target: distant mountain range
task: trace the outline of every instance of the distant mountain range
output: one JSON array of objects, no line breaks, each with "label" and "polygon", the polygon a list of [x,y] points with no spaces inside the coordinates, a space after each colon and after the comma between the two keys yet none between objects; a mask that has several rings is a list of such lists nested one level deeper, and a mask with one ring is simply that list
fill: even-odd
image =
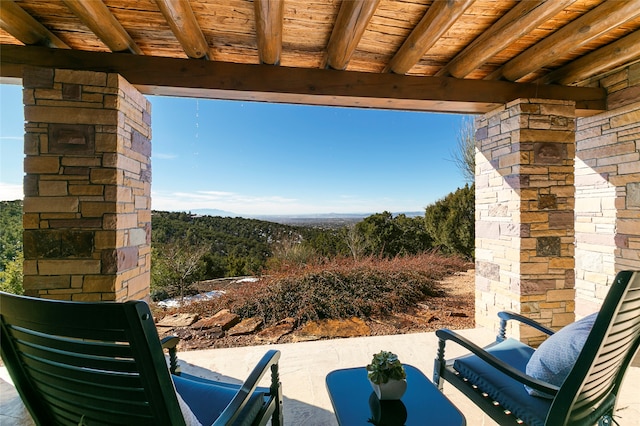
[{"label": "distant mountain range", "polygon": [[190,213],[203,216],[210,216],[231,217],[245,217],[239,214],[227,211],[216,209],[195,209],[193,210],[189,210]]},{"label": "distant mountain range", "polygon": [[[303,220],[310,219],[347,219],[351,220],[358,219],[363,219],[376,213],[329,213],[307,214],[270,215],[245,215],[217,209],[195,209],[189,211],[193,214],[205,216],[238,217],[278,222],[283,221],[289,221],[293,219],[299,219]],[[424,211],[416,211],[414,212],[404,212],[392,213],[395,215],[403,214],[408,217],[416,217],[424,215]]]}]

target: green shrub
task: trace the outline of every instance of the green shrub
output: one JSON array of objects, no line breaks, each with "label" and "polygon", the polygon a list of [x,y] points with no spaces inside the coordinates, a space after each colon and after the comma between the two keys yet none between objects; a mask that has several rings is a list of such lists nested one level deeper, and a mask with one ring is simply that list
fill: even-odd
[{"label": "green shrub", "polygon": [[24,294],[23,283],[23,257],[22,252],[19,252],[16,258],[6,263],[4,270],[0,270],[0,291],[16,294]]},{"label": "green shrub", "polygon": [[14,201],[0,201],[0,290],[16,294],[23,294],[23,263],[22,218],[22,200]]}]

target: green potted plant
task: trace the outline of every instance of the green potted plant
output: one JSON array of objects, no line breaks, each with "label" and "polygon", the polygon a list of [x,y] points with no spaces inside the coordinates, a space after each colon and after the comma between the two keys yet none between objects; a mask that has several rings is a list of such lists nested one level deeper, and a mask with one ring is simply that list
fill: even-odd
[{"label": "green potted plant", "polygon": [[399,360],[397,355],[388,351],[381,351],[374,355],[370,364],[366,366],[368,378],[379,400],[395,400],[400,399],[406,390],[407,385],[405,369]]}]

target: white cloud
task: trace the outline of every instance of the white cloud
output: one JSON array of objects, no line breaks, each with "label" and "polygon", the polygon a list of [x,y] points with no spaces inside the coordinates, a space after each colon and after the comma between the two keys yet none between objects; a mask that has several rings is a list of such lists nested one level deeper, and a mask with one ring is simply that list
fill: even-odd
[{"label": "white cloud", "polygon": [[23,186],[20,184],[12,184],[0,182],[0,201],[12,201],[14,200],[23,199]]},{"label": "white cloud", "polygon": [[[223,191],[168,192],[164,191],[152,191],[152,206],[153,210],[174,211],[191,211],[201,209],[216,209],[243,215],[280,215],[303,214],[342,213],[373,213],[389,210],[388,200],[380,199],[369,199],[353,196],[337,196],[334,200],[315,199],[311,202],[295,198],[274,195],[270,196],[256,196]],[[422,210],[420,208],[407,208],[400,211]]]},{"label": "white cloud", "polygon": [[[274,195],[270,196],[257,196],[224,191],[206,191],[184,192],[152,191],[152,206],[153,210],[174,211],[190,211],[198,209],[216,209],[243,215],[280,215],[303,214],[342,213],[374,213],[389,210],[388,203],[382,200],[374,200],[353,196],[339,196],[334,200],[317,199],[310,203],[299,199]],[[23,185],[0,182],[0,201],[11,201],[23,198]],[[419,211],[423,208],[407,208],[400,211]]]},{"label": "white cloud", "polygon": [[231,198],[237,195],[231,192],[219,191],[199,191],[195,193],[185,193],[179,192],[175,194],[177,194],[200,199],[213,200],[221,200]]},{"label": "white cloud", "polygon": [[25,139],[21,136],[0,136],[0,140],[17,140],[22,141]]},{"label": "white cloud", "polygon": [[199,209],[216,209],[241,214],[285,214],[293,211],[297,212],[306,207],[301,205],[296,199],[277,196],[255,196],[223,191],[172,192],[160,191],[161,192],[152,191],[152,206],[153,210],[187,211]]}]

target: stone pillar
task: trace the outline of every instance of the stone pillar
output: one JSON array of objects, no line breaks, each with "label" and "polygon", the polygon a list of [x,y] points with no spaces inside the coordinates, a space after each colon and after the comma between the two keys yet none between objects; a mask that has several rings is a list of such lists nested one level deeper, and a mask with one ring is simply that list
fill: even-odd
[{"label": "stone pillar", "polygon": [[26,70],[23,79],[26,126],[24,172],[24,286],[26,294],[54,299],[119,301],[148,298],[150,285],[150,249],[151,227],[150,195],[151,175],[150,161],[151,149],[150,103],[131,85],[119,75],[109,73],[32,68]]},{"label": "stone pillar", "polygon": [[[571,102],[530,99],[519,99],[479,118],[476,124],[476,323],[480,326],[497,329],[498,322],[496,314],[501,310],[512,310],[537,320],[556,330],[574,320],[574,185],[573,172],[575,149],[575,104]],[[519,327],[509,332],[523,341],[532,344],[538,343],[542,336],[528,327]]]},{"label": "stone pillar", "polygon": [[608,90],[608,111],[591,117],[579,118],[577,122],[576,146],[576,317],[582,317],[599,309],[617,273],[622,270],[640,270],[640,64],[636,64],[605,77],[597,83]]}]

